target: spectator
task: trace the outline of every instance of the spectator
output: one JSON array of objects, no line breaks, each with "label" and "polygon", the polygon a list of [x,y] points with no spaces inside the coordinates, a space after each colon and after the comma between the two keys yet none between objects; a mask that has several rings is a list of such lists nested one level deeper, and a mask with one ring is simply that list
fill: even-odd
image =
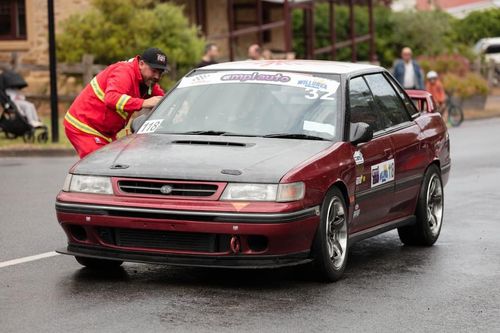
[{"label": "spectator", "polygon": [[25,96],[19,89],[9,88],[5,90],[7,94],[10,98],[16,105],[20,114],[24,116],[29,124],[33,127],[39,127],[44,125],[40,120],[38,116],[36,108],[34,104],[26,100]]},{"label": "spectator", "polygon": [[205,45],[204,54],[202,58],[202,61],[196,65],[196,68],[198,68],[210,65],[215,64],[217,63],[216,59],[218,58],[219,54],[219,50],[216,44],[212,43],[209,43]]},{"label": "spectator", "polygon": [[426,90],[432,94],[435,101],[437,105],[437,109],[442,115],[445,122],[447,121],[446,102],[446,94],[442,83],[439,78],[437,73],[434,71],[429,71],[427,74]]},{"label": "spectator", "polygon": [[266,48],[262,52],[262,59],[266,60],[270,60],[273,59],[273,55],[272,51]]},{"label": "spectator", "polygon": [[262,51],[261,47],[257,44],[252,44],[248,49],[248,56],[249,60],[261,60],[262,58]]},{"label": "spectator", "polygon": [[419,65],[416,61],[412,59],[412,51],[408,46],[402,49],[401,55],[402,59],[399,59],[396,63],[394,67],[394,76],[402,86],[406,89],[416,89],[423,90],[424,88],[423,77],[421,69]]}]

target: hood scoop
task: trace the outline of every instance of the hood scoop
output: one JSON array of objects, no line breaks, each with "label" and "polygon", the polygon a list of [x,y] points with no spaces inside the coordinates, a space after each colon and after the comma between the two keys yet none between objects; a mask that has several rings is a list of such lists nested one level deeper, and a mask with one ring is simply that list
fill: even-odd
[{"label": "hood scoop", "polygon": [[123,164],[114,164],[109,168],[112,169],[125,169],[129,168],[129,165]]},{"label": "hood scoop", "polygon": [[220,146],[241,147],[249,147],[254,145],[256,144],[250,143],[229,142],[221,141],[215,141],[195,140],[176,140],[178,141],[174,141],[170,142],[173,144],[194,145],[201,145]]}]

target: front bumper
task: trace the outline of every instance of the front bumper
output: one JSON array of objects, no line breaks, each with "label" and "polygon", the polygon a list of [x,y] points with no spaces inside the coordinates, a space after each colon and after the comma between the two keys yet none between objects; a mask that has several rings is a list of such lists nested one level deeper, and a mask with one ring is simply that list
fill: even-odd
[{"label": "front bumper", "polygon": [[[319,206],[290,212],[254,213],[160,209],[148,207],[117,206],[57,201],[56,205],[57,217],[68,238],[68,249],[58,251],[64,254],[126,261],[188,266],[239,268],[269,268],[295,265],[310,262],[310,250],[319,220]],[[228,243],[235,237],[239,240],[240,246],[237,252]],[[172,240],[172,234],[175,245],[168,245]]]}]

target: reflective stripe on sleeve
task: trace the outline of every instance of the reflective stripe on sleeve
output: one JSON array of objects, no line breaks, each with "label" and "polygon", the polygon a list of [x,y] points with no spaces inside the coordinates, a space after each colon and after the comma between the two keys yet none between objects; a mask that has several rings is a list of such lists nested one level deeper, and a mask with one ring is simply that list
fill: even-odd
[{"label": "reflective stripe on sleeve", "polygon": [[131,97],[131,96],[124,94],[122,95],[121,95],[116,105],[116,110],[117,112],[123,119],[127,119],[128,114],[127,113],[124,109],[124,107],[127,102]]},{"label": "reflective stripe on sleeve", "polygon": [[97,136],[101,138],[102,138],[108,142],[112,142],[112,139],[105,136],[101,134],[101,133],[80,121],[68,112],[67,112],[65,116],[65,120],[69,122],[71,125],[83,132],[89,134]]},{"label": "reflective stripe on sleeve", "polygon": [[90,83],[93,90],[97,97],[98,97],[103,103],[105,98],[105,94],[104,92],[100,87],[97,81],[96,77],[94,77],[91,81]]}]

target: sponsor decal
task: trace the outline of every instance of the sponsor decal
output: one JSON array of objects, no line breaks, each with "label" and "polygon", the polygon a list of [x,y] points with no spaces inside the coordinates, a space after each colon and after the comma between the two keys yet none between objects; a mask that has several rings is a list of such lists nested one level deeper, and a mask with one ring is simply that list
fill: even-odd
[{"label": "sponsor decal", "polygon": [[361,176],[356,177],[356,185],[359,185],[365,182],[366,181],[366,177],[363,175]]},{"label": "sponsor decal", "polygon": [[394,159],[393,159],[371,166],[371,188],[388,182],[394,180],[395,166]]},{"label": "sponsor decal", "polygon": [[328,88],[327,84],[324,82],[313,80],[299,80],[297,84],[298,86],[302,86],[306,88],[309,88],[321,90],[327,90]]},{"label": "sponsor decal", "polygon": [[158,119],[156,120],[149,120],[144,123],[141,127],[137,133],[138,134],[152,133],[156,131],[160,126],[163,120],[164,119]]},{"label": "sponsor decal", "polygon": [[256,72],[250,73],[236,73],[226,74],[221,77],[221,81],[237,81],[241,82],[252,81],[280,82],[284,82],[285,83],[291,80],[290,76],[287,76],[280,73],[272,74],[267,74]]},{"label": "sponsor decal", "polygon": [[353,155],[353,158],[356,165],[359,165],[364,164],[364,157],[361,151],[355,151]]},{"label": "sponsor decal", "polygon": [[355,218],[359,217],[360,213],[360,209],[358,204],[356,204],[355,207],[355,209],[353,213],[353,218]]}]

